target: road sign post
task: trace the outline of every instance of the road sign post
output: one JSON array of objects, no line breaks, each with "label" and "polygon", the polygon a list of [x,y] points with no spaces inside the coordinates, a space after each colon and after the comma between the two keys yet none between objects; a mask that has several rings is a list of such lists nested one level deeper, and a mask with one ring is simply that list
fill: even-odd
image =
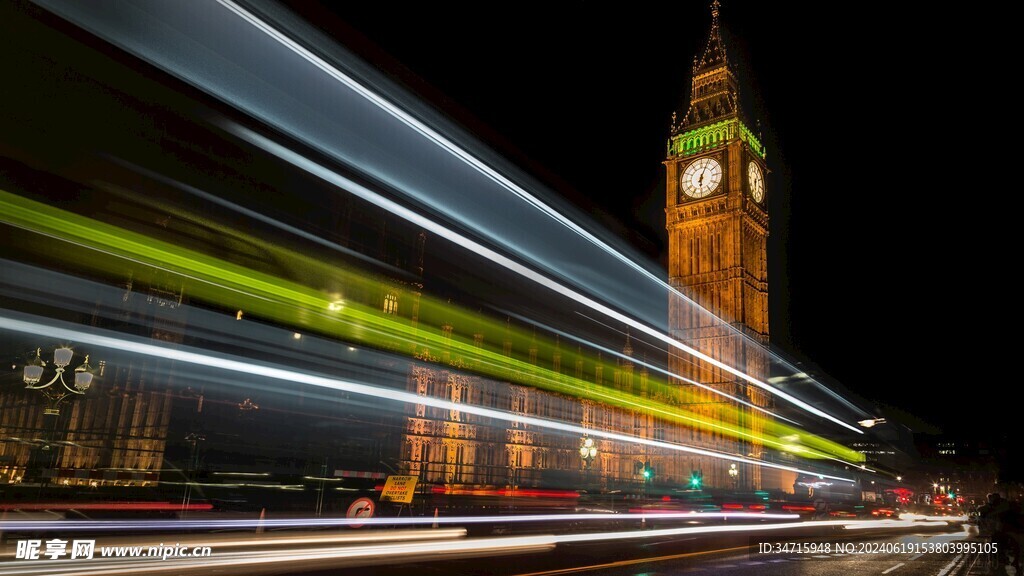
[{"label": "road sign post", "polygon": [[[375,508],[375,503],[369,498],[364,497],[356,500],[350,505],[346,513],[346,518],[370,518],[373,516]],[[360,528],[363,524],[350,524],[350,528]]]}]

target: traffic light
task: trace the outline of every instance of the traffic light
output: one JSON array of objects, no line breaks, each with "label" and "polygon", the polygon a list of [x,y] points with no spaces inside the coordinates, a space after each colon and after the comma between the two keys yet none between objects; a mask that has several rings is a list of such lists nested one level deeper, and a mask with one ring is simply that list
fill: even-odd
[{"label": "traffic light", "polygon": [[694,471],[691,473],[690,484],[690,488],[697,490],[701,489],[702,485],[702,473],[699,471]]},{"label": "traffic light", "polygon": [[650,461],[646,461],[643,466],[642,475],[645,481],[650,481],[654,476],[655,469],[651,465]]}]

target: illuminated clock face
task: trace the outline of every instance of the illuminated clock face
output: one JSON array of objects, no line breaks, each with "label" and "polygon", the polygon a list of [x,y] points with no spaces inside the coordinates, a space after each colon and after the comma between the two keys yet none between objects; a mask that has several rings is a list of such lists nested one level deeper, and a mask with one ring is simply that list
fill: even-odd
[{"label": "illuminated clock face", "polygon": [[683,172],[680,177],[680,186],[683,192],[691,198],[697,199],[707,197],[717,189],[722,177],[722,167],[717,160],[710,158],[701,158],[691,163]]},{"label": "illuminated clock face", "polygon": [[755,162],[751,161],[748,166],[748,180],[751,196],[755,202],[761,203],[764,198],[764,179],[760,168]]}]

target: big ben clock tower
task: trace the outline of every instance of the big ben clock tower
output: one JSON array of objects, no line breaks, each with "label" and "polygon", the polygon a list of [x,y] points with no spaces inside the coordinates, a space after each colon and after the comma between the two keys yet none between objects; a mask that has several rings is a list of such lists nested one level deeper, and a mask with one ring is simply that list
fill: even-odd
[{"label": "big ben clock tower", "polygon": [[[768,228],[765,149],[744,121],[739,100],[738,76],[729,62],[719,29],[719,0],[711,3],[711,28],[703,54],[694,58],[690,107],[681,119],[674,118],[666,161],[666,225],[669,243],[669,284],[690,300],[670,296],[669,327],[674,338],[762,381],[768,377],[768,295],[766,251]],[[685,388],[684,401],[710,420],[738,423],[757,432],[763,427],[763,413],[685,381],[695,381],[752,405],[763,406],[769,401],[763,392],[730,374],[684,353],[670,356],[669,369],[684,378],[678,382]],[[762,478],[759,468],[743,466],[739,474],[729,474],[729,464],[718,459],[698,458],[689,463],[709,486],[769,487],[785,480]],[[735,454],[761,456],[762,447],[753,442],[739,442],[716,435],[710,430],[696,430],[692,439],[702,446]]]}]

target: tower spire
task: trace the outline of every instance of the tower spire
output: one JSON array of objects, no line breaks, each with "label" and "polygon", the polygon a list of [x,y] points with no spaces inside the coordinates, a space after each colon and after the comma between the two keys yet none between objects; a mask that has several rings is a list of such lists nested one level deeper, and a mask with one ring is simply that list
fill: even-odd
[{"label": "tower spire", "polygon": [[719,0],[712,0],[710,5],[711,23],[705,47],[699,58],[694,58],[690,105],[680,124],[673,128],[674,133],[685,131],[697,126],[714,123],[723,119],[740,115],[739,104],[739,90],[736,78],[729,64],[725,45],[721,35],[721,28],[719,18],[721,5]]},{"label": "tower spire", "polygon": [[696,71],[703,71],[712,69],[720,66],[724,66],[728,65],[727,56],[724,43],[721,37],[719,20],[720,6],[719,0],[713,0],[710,5],[712,20],[708,40],[702,55],[696,66]]}]

